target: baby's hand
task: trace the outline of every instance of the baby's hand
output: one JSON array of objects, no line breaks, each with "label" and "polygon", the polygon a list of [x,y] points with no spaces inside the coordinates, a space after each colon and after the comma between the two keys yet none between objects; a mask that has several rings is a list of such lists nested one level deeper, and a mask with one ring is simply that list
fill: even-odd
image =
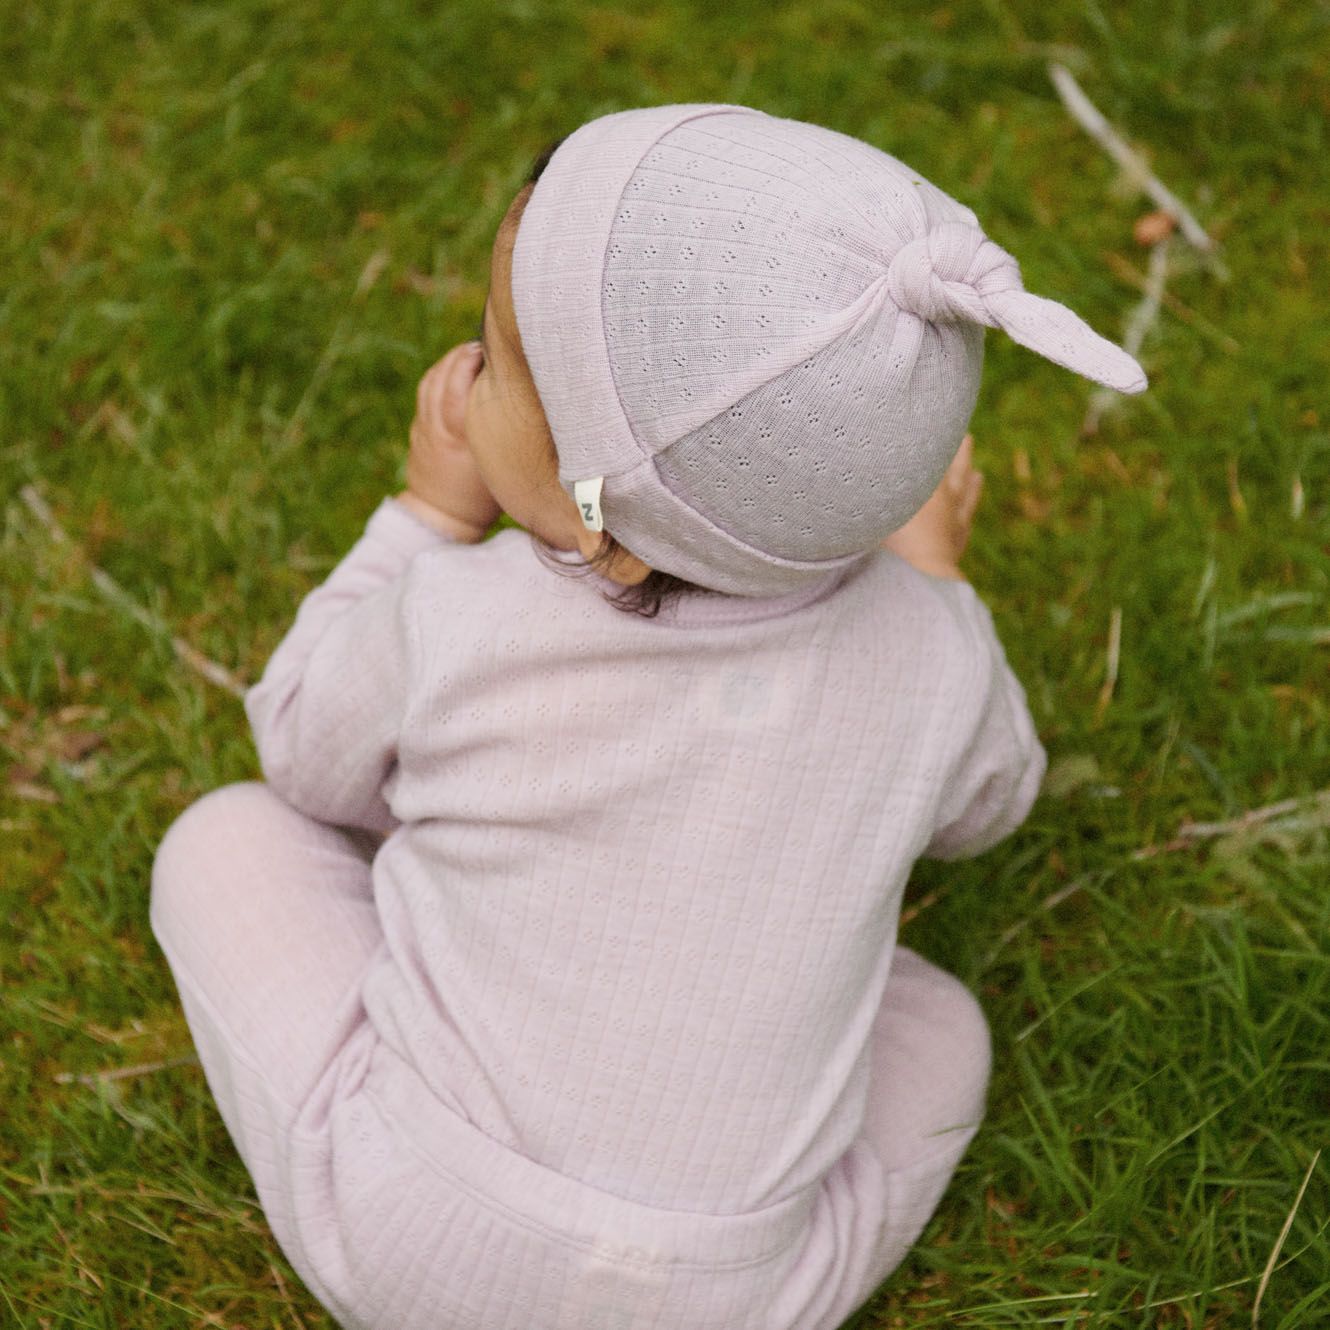
[{"label": "baby's hand", "polygon": [[883,540],[882,547],[892,551],[920,570],[934,576],[965,580],[957,565],[967,545],[984,475],[972,467],[973,437],[967,434],[938,487],[920,510],[904,525]]},{"label": "baby's hand", "polygon": [[465,438],[465,404],[480,363],[477,344],[468,342],[455,347],[425,373],[418,385],[416,414],[410,429],[410,446],[406,469],[407,490],[395,497],[436,528],[457,539],[470,542],[480,541],[502,512],[482,479]]}]

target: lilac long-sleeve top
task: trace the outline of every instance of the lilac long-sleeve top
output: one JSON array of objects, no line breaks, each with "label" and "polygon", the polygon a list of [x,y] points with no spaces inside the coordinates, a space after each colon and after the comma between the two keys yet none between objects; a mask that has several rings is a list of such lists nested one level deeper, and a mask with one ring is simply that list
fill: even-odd
[{"label": "lilac long-sleeve top", "polygon": [[885,550],[794,596],[755,600],[708,593],[687,597],[651,620],[613,609],[599,592],[620,589],[597,574],[576,579],[542,564],[527,532],[509,529],[476,546],[452,542],[386,498],[337,569],[303,601],[294,624],[245,700],[265,779],[292,805],[325,822],[388,833],[373,862],[374,894],[386,941],[364,978],[364,1007],[379,1035],[451,1107],[505,1145],[606,1191],[665,1208],[730,1213],[770,1204],[820,1178],[852,1143],[861,1123],[869,1073],[865,1045],[891,965],[903,886],[916,858],[973,856],[1008,835],[1029,812],[1047,761],[987,610],[969,583],[927,577]]}]

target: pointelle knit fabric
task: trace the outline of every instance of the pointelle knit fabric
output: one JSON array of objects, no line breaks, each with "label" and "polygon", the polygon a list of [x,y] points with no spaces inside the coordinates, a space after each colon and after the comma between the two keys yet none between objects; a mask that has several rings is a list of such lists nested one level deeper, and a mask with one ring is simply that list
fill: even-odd
[{"label": "pointelle knit fabric", "polygon": [[[246,702],[266,781],[298,828],[265,844],[307,843],[307,890],[328,900],[303,929],[243,919],[242,940],[224,942],[235,907],[207,873],[249,889],[256,911],[281,908],[280,855],[237,850],[268,815],[246,804],[205,855],[182,824],[161,847],[154,886],[154,926],[176,974],[210,1080],[285,1250],[346,1326],[475,1330],[832,1330],[905,1255],[981,1116],[986,1051],[946,1044],[967,1019],[944,1016],[886,1071],[873,1054],[888,1009],[953,983],[895,944],[902,889],[915,859],[978,854],[1017,827],[1035,797],[1046,759],[986,608],[968,583],[926,577],[886,551],[845,566],[837,580],[769,597],[690,596],[643,621],[603,602],[604,579],[571,580],[542,565],[526,532],[507,530],[477,546],[453,544],[386,499],[334,573],[308,597]],[[336,826],[383,834],[359,904],[337,903]],[[273,1010],[310,992],[301,1027],[323,1031],[284,1053]],[[333,922],[348,910],[365,950],[343,960]],[[315,996],[338,964],[353,974],[341,1003]],[[318,1049],[313,1089],[291,1071]],[[889,1113],[922,1117],[908,1132]],[[283,966],[257,959],[277,946]]]},{"label": "pointelle knit fabric", "polygon": [[593,119],[563,141],[546,164],[524,208],[513,248],[512,295],[523,348],[556,444],[561,482],[592,520],[652,567],[732,595],[769,595],[830,582],[908,520],[933,492],[962,441],[979,392],[986,326],[1090,380],[1133,394],[1148,386],[1141,365],[1060,303],[1026,291],[1017,259],[986,236],[973,212],[898,158],[847,134],[743,106],[703,103],[629,109]]}]

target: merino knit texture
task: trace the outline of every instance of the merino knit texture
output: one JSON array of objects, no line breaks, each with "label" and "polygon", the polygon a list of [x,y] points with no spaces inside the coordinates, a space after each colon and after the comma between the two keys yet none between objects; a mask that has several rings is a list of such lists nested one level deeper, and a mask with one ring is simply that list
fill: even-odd
[{"label": "merino knit texture", "polygon": [[376,898],[392,946],[365,983],[365,1006],[378,1032],[449,1103],[497,1141],[615,1194],[669,1208],[729,1213],[768,1205],[818,1180],[852,1141],[863,1112],[866,1037],[890,964],[900,897],[915,858],[976,853],[1008,834],[1027,813],[1042,774],[1041,749],[982,602],[967,583],[926,578],[887,554],[824,599],[770,616],[761,602],[719,597],[688,606],[675,624],[632,619],[538,562],[527,534],[506,531],[480,547],[441,544],[388,502],[338,574],[308,600],[246,704],[266,779],[294,806],[326,822],[383,830],[404,823],[375,861]]},{"label": "merino knit texture", "polygon": [[[310,839],[309,864],[332,877],[348,859],[318,838],[341,826],[387,835],[373,859],[363,973],[318,1091],[287,1144],[261,1144],[243,1122],[273,1090],[260,1054],[219,1047],[280,1037],[226,1010],[245,999],[236,975],[207,977],[208,929],[179,902],[191,855],[162,846],[153,911],[224,1114],[257,1179],[275,1230],[309,1282],[349,1325],[460,1327],[759,1327],[790,1330],[837,1324],[905,1254],[960,1155],[911,1140],[893,1160],[889,1125],[864,1144],[874,1116],[934,1113],[917,1135],[975,1130],[987,1053],[948,1055],[943,1035],[927,1035],[887,1085],[869,1050],[892,993],[938,994],[955,983],[894,944],[902,890],[916,858],[973,856],[1008,835],[1029,811],[1046,759],[985,607],[968,583],[927,577],[885,550],[794,594],[770,599],[695,594],[646,621],[605,604],[600,575],[574,579],[543,566],[527,533],[510,529],[477,546],[453,544],[387,499],[334,573],[305,600],[246,704],[266,780],[299,826],[273,836]],[[454,1145],[455,1206],[473,1195],[514,1222],[592,1254],[613,1226],[619,1243],[579,1268],[593,1288],[627,1270],[637,1282],[615,1312],[534,1312],[554,1279],[474,1230],[465,1265],[506,1271],[508,1306],[429,1303],[411,1281],[412,1304],[367,1301],[352,1251],[365,1208],[343,1203],[356,1177],[388,1176],[387,1136],[425,1157]],[[758,1285],[681,1303],[674,1274],[706,1258],[741,1269],[784,1254]],[[399,1165],[401,1184],[375,1202],[372,1231],[386,1233],[425,1207],[421,1167]],[[332,1121],[347,1134],[328,1180],[299,1151]],[[892,1206],[911,1215],[888,1258],[882,1238]],[[324,1237],[291,1238],[302,1206]],[[962,991],[954,1024],[984,1025]],[[782,1311],[753,1303],[755,1286],[786,1298]],[[232,824],[238,841],[269,814],[250,812]],[[380,1087],[372,1103],[354,1097],[367,1078]]]},{"label": "merino knit texture", "polygon": [[513,248],[512,294],[523,350],[555,442],[561,482],[575,500],[579,483],[596,487],[604,528],[645,563],[698,585],[740,595],[776,596],[805,587],[877,546],[924,505],[959,448],[979,392],[986,325],[1087,378],[1133,394],[1147,387],[1141,365],[1060,303],[1026,292],[1017,259],[985,236],[974,213],[902,161],[874,146],[835,130],[732,104],[699,103],[636,108],[604,115],[579,127],[553,152],[523,210]]}]

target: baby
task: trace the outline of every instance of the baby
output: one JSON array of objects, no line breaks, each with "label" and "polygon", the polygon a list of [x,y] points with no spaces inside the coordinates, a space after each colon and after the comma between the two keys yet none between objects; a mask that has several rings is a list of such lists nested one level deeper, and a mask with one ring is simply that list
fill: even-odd
[{"label": "baby", "polygon": [[[546,153],[502,220],[493,251],[481,342],[455,347],[421,380],[404,492],[382,501],[332,576],[308,596],[246,703],[265,779],[212,791],[171,826],[153,865],[152,924],[174,974],[207,1079],[279,1243],[309,1287],[344,1326],[380,1330],[834,1330],[875,1292],[920,1235],[983,1116],[991,1051],[983,1012],[959,982],[895,941],[902,892],[915,860],[980,854],[1019,826],[1036,796],[1046,759],[985,607],[958,569],[979,491],[969,435],[987,324],[1083,376],[1131,393],[1146,387],[1139,365],[1062,306],[1024,292],[1016,260],[984,236],[973,213],[881,150],[834,131],[730,104],[634,109],[590,121]],[[521,525],[484,539],[501,511]]]}]

